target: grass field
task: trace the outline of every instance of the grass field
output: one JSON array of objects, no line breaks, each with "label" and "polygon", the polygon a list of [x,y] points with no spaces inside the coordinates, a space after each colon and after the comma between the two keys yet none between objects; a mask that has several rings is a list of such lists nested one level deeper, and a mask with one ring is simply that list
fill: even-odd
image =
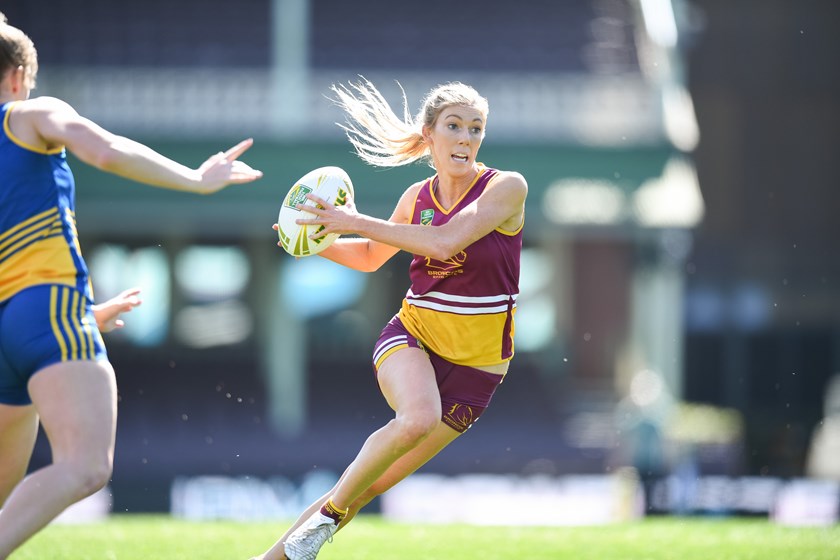
[{"label": "grass field", "polygon": [[[475,559],[588,560],[840,560],[840,526],[825,528],[790,528],[755,519],[655,518],[633,523],[593,527],[480,527],[460,525],[408,525],[389,523],[376,516],[361,516],[322,550],[318,560],[471,560]],[[139,515],[117,515],[102,524],[52,525],[11,556],[10,560],[244,560],[265,550],[287,528],[284,523],[186,522],[163,516]]]}]

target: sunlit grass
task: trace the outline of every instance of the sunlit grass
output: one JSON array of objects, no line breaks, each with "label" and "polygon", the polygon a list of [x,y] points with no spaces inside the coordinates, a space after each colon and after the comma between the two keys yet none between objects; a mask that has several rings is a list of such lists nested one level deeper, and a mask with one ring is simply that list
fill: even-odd
[{"label": "sunlit grass", "polygon": [[[794,528],[780,526],[761,519],[702,518],[657,518],[631,523],[591,527],[479,527],[463,525],[410,525],[390,523],[377,516],[360,516],[321,551],[318,560],[423,560],[436,559],[627,560],[840,560],[840,526],[825,528]],[[117,515],[102,523],[77,525],[52,525],[11,556],[11,560],[215,560],[245,560],[267,549],[286,529],[287,523],[188,522],[158,515]]]}]

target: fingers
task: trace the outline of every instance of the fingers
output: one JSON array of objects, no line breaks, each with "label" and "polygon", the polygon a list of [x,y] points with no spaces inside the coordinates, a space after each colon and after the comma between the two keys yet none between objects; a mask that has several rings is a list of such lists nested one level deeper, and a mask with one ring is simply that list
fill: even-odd
[{"label": "fingers", "polygon": [[123,313],[129,311],[134,307],[140,305],[142,301],[139,296],[141,290],[137,287],[134,287],[121,292],[118,297],[122,301],[120,308]]},{"label": "fingers", "polygon": [[306,198],[313,201],[322,206],[326,207],[329,203],[325,200],[312,193],[306,194]]},{"label": "fingers", "polygon": [[320,219],[327,217],[333,205],[316,195],[310,193],[306,195],[306,198],[316,203],[315,205],[307,204],[297,204],[296,208],[304,212],[314,215],[316,217],[310,219],[302,218],[295,220],[295,223],[299,225],[323,225]]},{"label": "fingers", "polygon": [[251,182],[261,178],[263,173],[236,159],[253,145],[253,139],[249,138],[241,142],[224,152],[212,156],[200,166],[198,170],[201,174],[203,187],[196,192],[207,194],[216,192],[231,184],[241,184]]},{"label": "fingers", "polygon": [[[262,177],[261,172],[260,174],[240,175],[231,176],[227,184],[242,184],[252,182]],[[220,190],[219,188],[215,190]]]},{"label": "fingers", "polygon": [[233,161],[230,176],[230,181],[234,183],[243,183],[253,181],[262,177],[263,173],[260,171],[252,168],[243,162]]},{"label": "fingers", "polygon": [[124,298],[128,298],[133,296],[137,296],[140,292],[140,288],[136,287],[132,287],[134,288],[127,289],[122,292],[121,293],[119,297]]},{"label": "fingers", "polygon": [[240,142],[236,145],[224,152],[224,158],[228,160],[235,160],[239,158],[243,153],[253,145],[253,138],[249,138]]}]

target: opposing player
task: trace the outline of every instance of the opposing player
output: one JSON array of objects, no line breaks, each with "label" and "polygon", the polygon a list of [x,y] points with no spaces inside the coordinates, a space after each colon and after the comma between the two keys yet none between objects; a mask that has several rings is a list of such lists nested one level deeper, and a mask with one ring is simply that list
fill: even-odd
[{"label": "opposing player", "polygon": [[487,168],[476,159],[487,128],[488,102],[472,88],[457,82],[438,86],[428,94],[417,117],[398,118],[372,83],[365,81],[346,87],[334,87],[338,102],[349,117],[346,131],[360,158],[373,165],[391,167],[427,158],[437,174],[407,188],[388,222],[358,213],[352,201],[338,208],[310,195],[324,209],[309,209],[317,217],[297,222],[325,227],[315,235],[355,233],[362,238],[341,238],[319,255],[356,270],[375,271],[401,249],[415,255],[409,269],[411,284],[400,310],[384,328],[373,350],[373,365],[382,394],[395,413],[394,419],[372,434],[331,491],[311,506],[261,559],[310,560],[316,558],[320,548],[366,504],[408,476],[466,431],[482,414],[507,371],[514,353],[513,338],[527,183],[519,173]]},{"label": "opposing player", "polygon": [[[70,505],[104,486],[111,476],[114,448],[117,398],[115,378],[99,331],[121,325],[119,314],[140,303],[134,290],[95,307],[86,266],[79,248],[74,211],[74,180],[65,158],[65,149],[74,153],[83,162],[127,178],[157,186],[207,194],[233,183],[252,182],[262,174],[236,159],[252,145],[251,139],[211,157],[196,170],[183,166],[134,141],[113,134],[81,116],[67,103],[50,97],[28,98],[37,74],[37,53],[31,40],[0,13],[0,242],[0,509],[0,560],[8,555]],[[53,463],[24,478],[34,445],[39,419],[49,440]]]}]

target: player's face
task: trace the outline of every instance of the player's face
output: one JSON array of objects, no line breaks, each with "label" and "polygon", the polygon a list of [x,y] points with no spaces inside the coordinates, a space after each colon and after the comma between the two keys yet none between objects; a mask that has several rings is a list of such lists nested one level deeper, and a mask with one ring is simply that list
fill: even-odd
[{"label": "player's face", "polygon": [[456,175],[473,171],[475,167],[477,154],[485,134],[485,115],[477,109],[469,106],[456,105],[443,109],[429,135],[435,167],[440,172],[448,172]]}]

